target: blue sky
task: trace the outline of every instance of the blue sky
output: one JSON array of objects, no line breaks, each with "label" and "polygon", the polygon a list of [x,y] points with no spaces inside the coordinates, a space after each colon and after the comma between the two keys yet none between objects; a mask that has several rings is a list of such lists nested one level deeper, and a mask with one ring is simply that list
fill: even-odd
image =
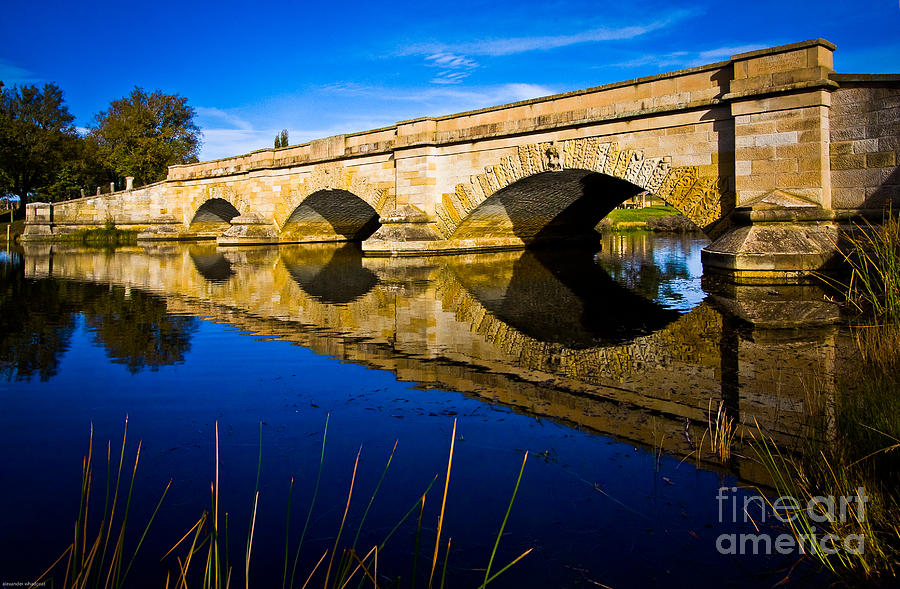
[{"label": "blue sky", "polygon": [[726,59],[734,53],[823,36],[838,45],[834,69],[843,73],[900,72],[900,10],[897,0],[866,2],[824,0],[816,2],[734,2],[633,0],[629,2],[554,0],[544,2],[465,0],[446,2],[233,2],[197,3],[162,0],[147,3],[6,1],[0,55],[0,77],[7,85],[52,82],[59,84],[80,128],[113,100],[127,95],[134,86],[184,95],[196,109],[204,137],[201,159],[213,159],[271,146],[279,129],[288,128],[292,144],[339,133],[360,131],[422,116],[447,114],[670,71]]}]

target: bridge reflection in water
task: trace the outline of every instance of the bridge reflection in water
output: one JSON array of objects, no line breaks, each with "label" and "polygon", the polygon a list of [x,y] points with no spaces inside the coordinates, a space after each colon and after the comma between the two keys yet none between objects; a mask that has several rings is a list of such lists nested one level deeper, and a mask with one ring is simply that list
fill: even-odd
[{"label": "bridge reflection in water", "polygon": [[[779,440],[790,441],[804,418],[804,388],[813,377],[829,388],[851,348],[839,328],[826,326],[799,330],[754,329],[707,301],[695,305],[671,282],[687,277],[670,268],[664,279],[652,255],[623,260],[610,240],[600,254],[537,250],[407,259],[363,258],[354,244],[321,244],[233,249],[194,245],[123,248],[112,254],[57,245],[30,245],[25,249],[26,278],[49,277],[113,285],[151,292],[163,297],[169,312],[208,318],[256,334],[286,340],[341,360],[392,371],[401,380],[464,393],[520,411],[682,455],[689,454],[706,429],[708,407],[721,401],[745,426],[758,422]],[[747,480],[762,480],[751,464],[736,463],[737,474]],[[649,246],[638,235],[627,246],[633,252]]]}]

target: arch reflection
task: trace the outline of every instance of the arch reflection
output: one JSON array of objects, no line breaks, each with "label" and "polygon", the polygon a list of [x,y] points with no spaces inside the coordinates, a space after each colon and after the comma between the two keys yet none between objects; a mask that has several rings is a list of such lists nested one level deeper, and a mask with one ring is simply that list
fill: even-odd
[{"label": "arch reflection", "polygon": [[566,251],[539,249],[489,256],[480,256],[461,264],[457,261],[448,264],[461,284],[496,318],[526,335],[539,341],[557,343],[572,349],[583,349],[596,346],[620,344],[664,328],[678,317],[679,313],[645,298],[616,282],[602,267],[595,263],[593,253],[587,250]]},{"label": "arch reflection", "polygon": [[367,294],[378,282],[376,275],[362,265],[362,255],[358,244],[348,243],[324,243],[318,244],[283,246],[279,249],[281,261],[294,281],[310,296],[327,304],[346,304]]}]

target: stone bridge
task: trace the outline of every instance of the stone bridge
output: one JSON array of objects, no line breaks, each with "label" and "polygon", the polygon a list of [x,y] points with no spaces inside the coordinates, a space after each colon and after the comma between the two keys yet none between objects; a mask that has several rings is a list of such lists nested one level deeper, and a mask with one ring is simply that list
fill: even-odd
[{"label": "stone bridge", "polygon": [[28,204],[25,240],[50,239],[111,221],[120,228],[140,230],[140,239],[216,239],[220,245],[358,240],[367,255],[420,255],[518,247],[553,241],[596,241],[595,225],[616,206],[640,192],[654,194],[680,210],[714,240],[704,253],[704,266],[739,282],[799,280],[809,271],[827,269],[839,259],[835,250],[842,228],[861,216],[880,221],[884,208],[900,198],[900,178],[897,163],[900,146],[900,75],[840,75],[832,71],[834,44],[820,39],[735,55],[727,61],[645,78],[459,114],[400,122],[394,126],[208,162],[170,167],[165,181],[136,189],[53,204]]}]

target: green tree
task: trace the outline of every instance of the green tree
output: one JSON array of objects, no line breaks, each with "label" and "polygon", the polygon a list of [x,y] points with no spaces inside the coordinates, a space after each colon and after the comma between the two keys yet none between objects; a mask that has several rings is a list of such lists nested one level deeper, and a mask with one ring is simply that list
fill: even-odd
[{"label": "green tree", "polygon": [[53,181],[40,191],[40,199],[53,202],[79,197],[82,189],[89,195],[93,194],[96,186],[107,186],[112,181],[117,179],[116,174],[103,162],[97,142],[92,136],[78,137],[69,158],[62,162],[60,166],[56,171]]},{"label": "green tree", "polygon": [[58,181],[64,163],[71,160],[77,150],[79,139],[73,123],[74,119],[64,102],[62,90],[54,84],[49,83],[40,88],[33,85],[6,87],[0,81],[0,181],[6,186],[0,186],[21,196],[24,201],[34,200],[35,196],[43,197],[48,187]]},{"label": "green tree", "polygon": [[183,96],[163,94],[158,90],[150,94],[136,86],[128,97],[113,101],[108,109],[97,114],[89,133],[97,142],[102,159],[119,178],[133,175],[137,186],[163,180],[170,165],[196,162],[200,143],[200,131],[194,121],[195,111]]},{"label": "green tree", "polygon": [[277,148],[281,148],[288,147],[289,143],[288,137],[288,133],[287,129],[283,129],[275,138],[274,147]]}]

